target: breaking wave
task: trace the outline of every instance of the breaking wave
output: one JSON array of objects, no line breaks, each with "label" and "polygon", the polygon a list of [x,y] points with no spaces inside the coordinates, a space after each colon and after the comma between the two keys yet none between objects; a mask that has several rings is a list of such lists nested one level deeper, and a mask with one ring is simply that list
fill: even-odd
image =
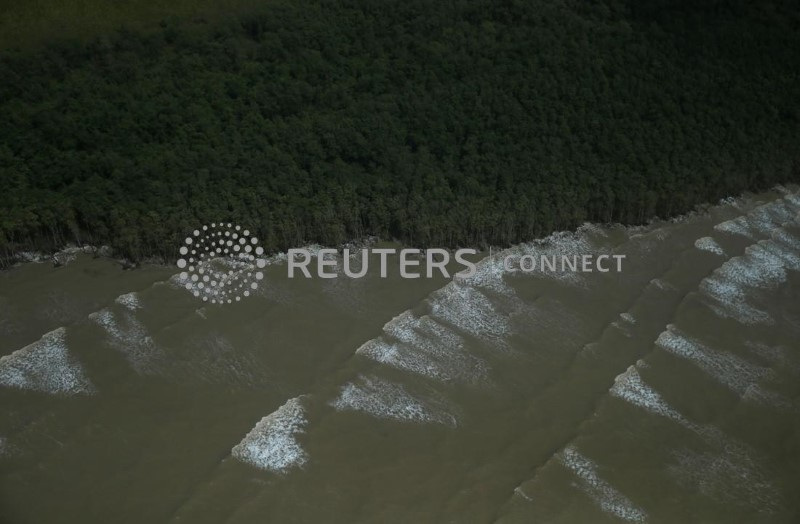
[{"label": "breaking wave", "polygon": [[297,440],[297,435],[303,433],[308,423],[302,403],[302,397],[296,397],[289,400],[275,411],[261,419],[249,433],[231,451],[232,457],[261,469],[278,473],[285,473],[292,468],[304,465],[308,460],[308,455]]},{"label": "breaking wave", "polygon": [[647,517],[646,513],[599,475],[597,465],[581,454],[573,447],[568,447],[562,451],[559,457],[563,465],[573,472],[579,480],[585,491],[599,506],[602,510],[623,520],[630,522],[645,522]]},{"label": "breaking wave", "polygon": [[358,411],[367,413],[375,417],[409,422],[438,423],[453,427],[457,426],[457,418],[447,411],[446,403],[440,399],[422,398],[412,395],[401,385],[381,378],[362,375],[352,382],[347,383],[340,389],[339,396],[330,402],[331,406],[340,411]]},{"label": "breaking wave", "polygon": [[66,329],[60,328],[46,334],[38,341],[8,355],[0,358],[0,385],[22,389],[28,389],[60,395],[93,394],[97,390],[85,373],[80,363],[69,352],[66,340]]}]

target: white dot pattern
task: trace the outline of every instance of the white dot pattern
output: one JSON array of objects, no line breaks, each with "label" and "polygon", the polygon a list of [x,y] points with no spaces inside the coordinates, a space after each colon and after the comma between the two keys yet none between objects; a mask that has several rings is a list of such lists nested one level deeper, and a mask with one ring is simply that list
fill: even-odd
[{"label": "white dot pattern", "polygon": [[[191,252],[192,256],[178,259],[177,265],[182,271],[180,275],[182,279],[187,281],[184,287],[196,297],[213,304],[229,304],[251,295],[251,291],[256,290],[264,275],[262,271],[254,271],[253,264],[259,269],[266,267],[266,260],[260,257],[264,254],[263,248],[257,245],[259,240],[250,234],[249,230],[242,230],[240,226],[229,223],[213,223],[192,231],[192,236],[187,236],[179,251],[181,255],[186,256]],[[235,264],[236,271],[225,264]],[[233,242],[230,238],[238,240],[238,244]],[[253,251],[257,254],[258,258],[253,255]]]}]

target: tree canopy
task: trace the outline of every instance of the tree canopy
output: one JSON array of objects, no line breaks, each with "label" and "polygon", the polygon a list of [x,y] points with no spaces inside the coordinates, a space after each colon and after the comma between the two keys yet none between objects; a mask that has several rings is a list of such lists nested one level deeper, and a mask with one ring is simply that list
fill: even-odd
[{"label": "tree canopy", "polygon": [[333,245],[371,234],[420,246],[508,245],[588,221],[635,223],[684,212],[701,202],[799,179],[800,7],[790,1],[464,0],[433,2],[421,0],[277,0],[250,14],[213,20],[171,19],[152,32],[121,30],[86,40],[58,40],[42,48],[0,52],[0,248],[7,255],[21,248],[52,248],[71,241],[110,244],[132,259],[154,254],[173,259],[184,235],[202,223],[231,220],[257,232],[265,248],[276,250],[311,242]]}]

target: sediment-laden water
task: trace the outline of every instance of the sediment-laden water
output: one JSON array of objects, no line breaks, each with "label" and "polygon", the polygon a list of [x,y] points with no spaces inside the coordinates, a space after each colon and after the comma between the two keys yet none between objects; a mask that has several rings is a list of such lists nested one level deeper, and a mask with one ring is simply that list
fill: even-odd
[{"label": "sediment-laden water", "polygon": [[[373,271],[361,279],[286,279],[285,261],[273,259],[255,296],[226,306],[205,305],[190,294],[175,269],[154,267],[125,272],[108,260],[82,256],[64,267],[28,263],[0,274],[0,522],[189,522],[193,523],[318,522],[792,522],[800,518],[800,226],[800,192],[781,188],[769,193],[724,202],[701,213],[644,227],[593,226],[483,257],[474,278],[401,280],[395,271],[383,279]],[[622,273],[507,272],[502,265],[506,254],[625,254]]]}]

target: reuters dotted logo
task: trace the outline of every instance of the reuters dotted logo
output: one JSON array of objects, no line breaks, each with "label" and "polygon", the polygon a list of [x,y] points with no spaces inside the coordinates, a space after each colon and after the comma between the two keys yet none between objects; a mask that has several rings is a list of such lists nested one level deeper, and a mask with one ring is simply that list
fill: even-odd
[{"label": "reuters dotted logo", "polygon": [[247,230],[230,223],[213,223],[194,230],[191,236],[186,237],[179,251],[182,257],[177,261],[177,267],[181,269],[180,278],[185,282],[184,286],[196,297],[213,304],[222,304],[236,302],[249,295],[259,288],[259,283],[264,277],[262,270],[266,265],[263,248],[258,245],[258,239]]}]

